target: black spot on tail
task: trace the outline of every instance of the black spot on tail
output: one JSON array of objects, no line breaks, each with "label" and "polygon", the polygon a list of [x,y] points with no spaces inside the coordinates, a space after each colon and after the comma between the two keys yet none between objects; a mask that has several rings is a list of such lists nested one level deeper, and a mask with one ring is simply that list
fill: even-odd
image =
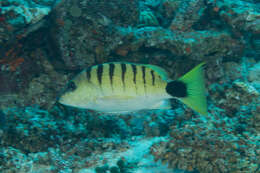
[{"label": "black spot on tail", "polygon": [[166,89],[167,93],[174,97],[187,97],[188,95],[187,88],[187,86],[184,82],[180,81],[176,81],[178,80],[170,82],[169,82],[166,87]]}]

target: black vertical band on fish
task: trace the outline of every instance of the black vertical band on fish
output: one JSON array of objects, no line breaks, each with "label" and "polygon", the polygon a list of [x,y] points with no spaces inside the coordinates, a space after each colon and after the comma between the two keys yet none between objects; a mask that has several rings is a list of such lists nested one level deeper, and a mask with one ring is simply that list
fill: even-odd
[{"label": "black vertical band on fish", "polygon": [[126,68],[126,64],[122,63],[121,65],[122,75],[121,77],[122,79],[124,89],[125,91],[125,78]]},{"label": "black vertical band on fish", "polygon": [[155,77],[154,72],[155,71],[151,70],[152,82],[153,87],[155,84]]},{"label": "black vertical band on fish", "polygon": [[146,77],[145,74],[146,76],[145,71],[146,67],[144,66],[142,66],[142,73],[143,83],[146,84]]},{"label": "black vertical band on fish", "polygon": [[86,72],[86,76],[88,81],[89,82],[91,78],[91,71],[92,67],[88,67],[90,68],[87,68]]},{"label": "black vertical band on fish", "polygon": [[102,63],[101,65],[98,65],[97,72],[97,76],[99,84],[101,87],[102,81],[103,67]]},{"label": "black vertical band on fish", "polygon": [[116,66],[112,63],[110,63],[109,66],[109,75],[110,83],[113,91],[113,79],[115,67]]},{"label": "black vertical band on fish", "polygon": [[142,66],[142,75],[144,86],[145,96],[146,94],[146,67],[144,66]]},{"label": "black vertical band on fish", "polygon": [[133,81],[135,85],[136,83],[137,68],[136,65],[132,64],[131,64],[133,72]]}]

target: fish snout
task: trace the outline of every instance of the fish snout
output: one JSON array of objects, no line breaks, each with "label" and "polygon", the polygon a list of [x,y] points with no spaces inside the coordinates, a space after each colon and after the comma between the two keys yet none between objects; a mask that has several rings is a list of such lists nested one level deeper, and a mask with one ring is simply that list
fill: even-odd
[{"label": "fish snout", "polygon": [[63,96],[67,93],[75,91],[77,88],[76,84],[74,83],[76,82],[70,81],[63,90],[60,91],[62,92],[59,92],[56,98],[57,101],[60,101]]}]

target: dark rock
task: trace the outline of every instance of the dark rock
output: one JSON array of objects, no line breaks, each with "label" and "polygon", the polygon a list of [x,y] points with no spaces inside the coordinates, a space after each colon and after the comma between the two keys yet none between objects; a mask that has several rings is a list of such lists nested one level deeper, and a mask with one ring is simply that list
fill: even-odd
[{"label": "dark rock", "polygon": [[6,116],[3,112],[3,111],[0,110],[0,129],[4,129],[6,124]]}]

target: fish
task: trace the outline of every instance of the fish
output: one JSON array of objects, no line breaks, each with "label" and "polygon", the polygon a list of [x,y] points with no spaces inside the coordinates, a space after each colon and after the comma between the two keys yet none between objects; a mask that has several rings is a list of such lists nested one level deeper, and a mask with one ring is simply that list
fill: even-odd
[{"label": "fish", "polygon": [[93,110],[95,111],[114,114],[123,113],[136,112],[142,110],[165,109],[171,109],[170,99],[177,99],[189,107],[202,115],[207,115],[207,105],[205,91],[203,71],[205,63],[201,63],[184,75],[176,80],[170,79],[168,73],[162,68],[158,66],[149,64],[141,64],[126,62],[107,62],[109,63],[100,64],[92,66],[82,71],[71,80],[68,83],[58,98],[58,103],[67,106],[76,107],[76,108]]}]

